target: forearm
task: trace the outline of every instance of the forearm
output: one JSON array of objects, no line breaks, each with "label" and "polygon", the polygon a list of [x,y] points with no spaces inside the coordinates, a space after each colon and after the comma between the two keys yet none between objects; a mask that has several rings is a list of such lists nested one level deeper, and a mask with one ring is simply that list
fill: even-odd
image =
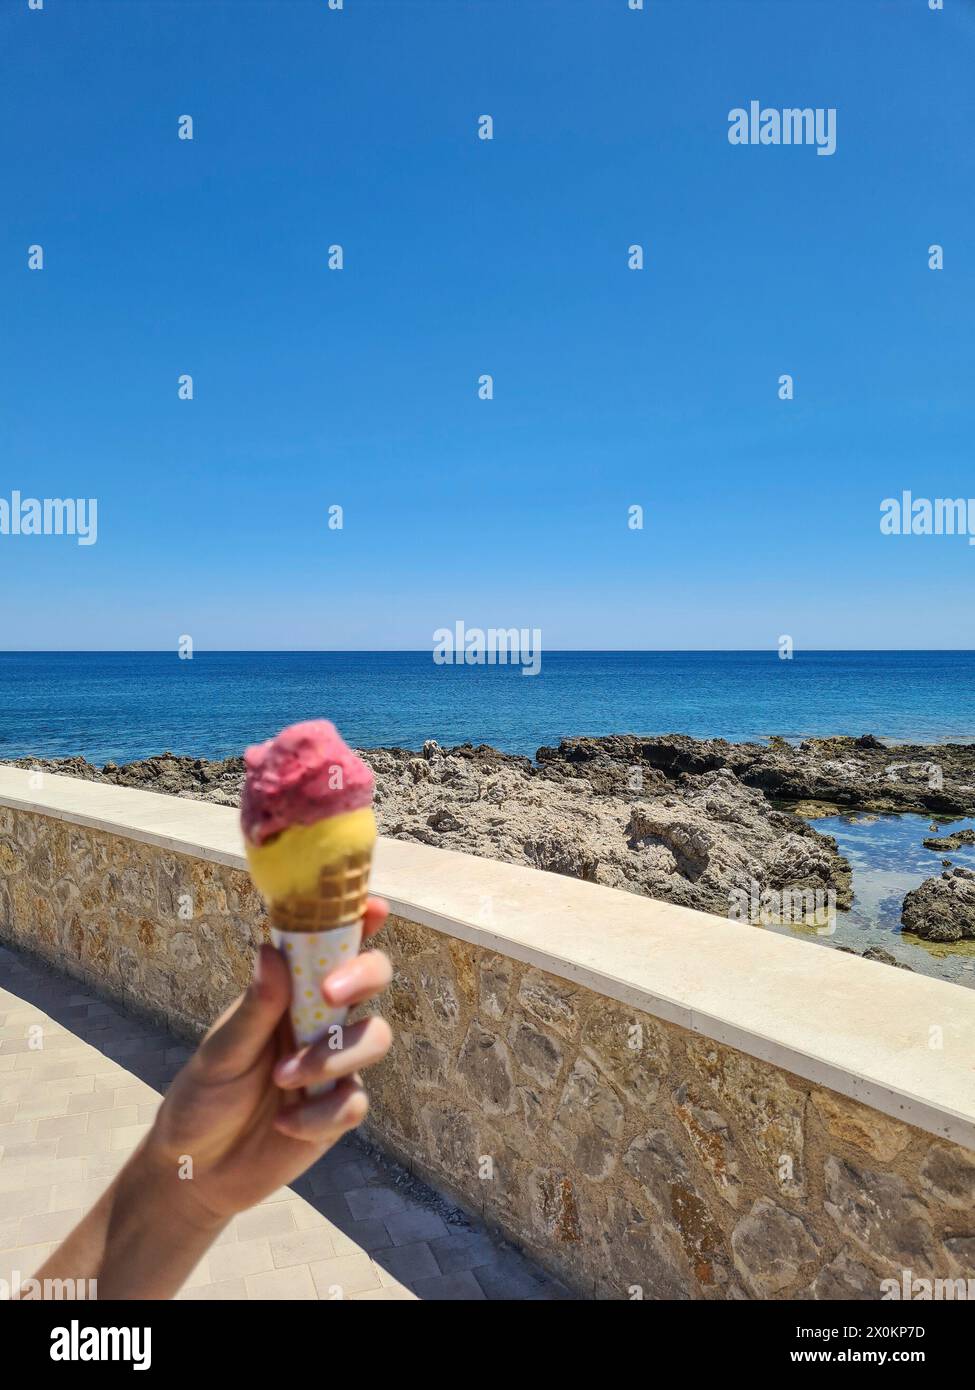
[{"label": "forearm", "polygon": [[181,1181],[174,1165],[159,1166],[143,1145],[134,1153],[109,1188],[35,1275],[36,1280],[94,1280],[98,1299],[167,1299],[176,1294],[226,1223],[203,1210],[188,1192],[192,1180]]}]

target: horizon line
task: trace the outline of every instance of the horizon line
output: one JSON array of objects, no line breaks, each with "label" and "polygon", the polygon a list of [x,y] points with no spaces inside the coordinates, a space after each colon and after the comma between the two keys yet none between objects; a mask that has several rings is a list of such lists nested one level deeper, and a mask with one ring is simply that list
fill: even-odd
[{"label": "horizon line", "polygon": [[[194,648],[193,656],[208,654],[287,655],[386,655],[401,654],[433,657],[433,647],[355,648]],[[638,655],[642,654],[705,655],[779,655],[778,647],[773,646],[757,648],[736,647],[720,648],[569,648],[542,648],[543,654],[552,655]],[[162,648],[58,648],[0,649],[0,656],[15,655],[179,655],[178,647]],[[937,647],[933,648],[893,647],[872,648],[856,647],[794,647],[790,660],[801,654],[943,654],[947,653],[968,654],[975,652],[975,648]],[[485,662],[472,664],[506,664]]]}]

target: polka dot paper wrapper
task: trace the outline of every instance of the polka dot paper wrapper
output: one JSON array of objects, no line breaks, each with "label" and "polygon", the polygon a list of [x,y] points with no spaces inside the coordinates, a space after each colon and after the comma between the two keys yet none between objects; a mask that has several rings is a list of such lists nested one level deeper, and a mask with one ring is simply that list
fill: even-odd
[{"label": "polka dot paper wrapper", "polygon": [[[292,983],[291,1022],[297,1047],[306,1046],[328,1036],[331,1028],[345,1025],[349,1008],[331,1008],[322,998],[321,987],[322,980],[343,962],[351,959],[359,952],[362,938],[362,920],[354,923],[317,932],[290,932],[271,927],[271,938],[274,946],[282,952],[288,962]],[[335,1082],[330,1081],[306,1089],[309,1096],[323,1095],[334,1088]],[[334,1034],[336,1051],[342,1041],[341,1034]]]}]

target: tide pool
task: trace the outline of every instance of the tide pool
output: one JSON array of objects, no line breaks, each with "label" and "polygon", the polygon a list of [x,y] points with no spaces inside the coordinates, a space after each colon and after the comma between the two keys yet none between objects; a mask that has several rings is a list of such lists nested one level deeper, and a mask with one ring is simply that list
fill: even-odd
[{"label": "tide pool", "polygon": [[942,858],[975,869],[975,845],[941,853],[924,847],[923,840],[967,828],[975,829],[975,818],[935,823],[930,817],[913,814],[891,815],[858,812],[810,820],[815,828],[834,837],[853,870],[854,903],[849,911],[836,912],[835,932],[805,926],[779,925],[766,928],[832,946],[848,946],[861,953],[871,946],[880,947],[916,971],[975,988],[975,940],[944,944],[929,942],[900,929],[900,917],[905,894],[928,878],[942,874]]}]

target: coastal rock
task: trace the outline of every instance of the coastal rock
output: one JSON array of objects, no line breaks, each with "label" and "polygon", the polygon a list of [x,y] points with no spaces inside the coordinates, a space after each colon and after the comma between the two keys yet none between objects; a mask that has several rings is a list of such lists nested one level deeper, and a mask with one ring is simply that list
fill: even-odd
[{"label": "coastal rock", "polygon": [[975,744],[887,745],[871,734],[807,739],[797,746],[773,736],[767,744],[733,744],[721,739],[698,740],[677,733],[643,738],[631,735],[563,740],[557,749],[540,748],[537,759],[550,775],[572,775],[603,784],[606,791],[618,790],[640,773],[651,787],[661,775],[673,783],[683,774],[694,776],[720,769],[730,770],[744,785],[759,788],[773,799],[790,803],[817,802],[830,806],[871,811],[926,811],[945,816],[975,814]]},{"label": "coastal rock", "polygon": [[901,922],[906,929],[925,939],[937,942],[953,942],[968,938],[975,939],[975,871],[964,867],[954,867],[944,871],[940,878],[927,879],[917,888],[908,893],[904,900]]},{"label": "coastal rock", "polygon": [[[851,904],[851,870],[832,839],[813,828],[793,810],[921,811],[941,817],[975,814],[975,745],[887,746],[872,735],[810,739],[796,746],[774,736],[765,744],[739,744],[667,734],[572,738],[538,750],[536,761],[472,743],[447,749],[428,739],[421,751],[393,748],[363,750],[377,777],[376,808],[381,834],[564,874],[719,915],[742,915],[734,905],[771,893],[833,893],[839,911]],[[98,769],[82,759],[18,759],[18,766],[235,806],[243,777],[242,759],[207,760],[165,754]],[[924,885],[911,929],[927,934],[921,917],[937,916],[935,940],[956,940],[965,935],[967,888],[959,878],[953,888]]]},{"label": "coastal rock", "polygon": [[[835,891],[840,908],[850,903],[850,870],[832,840],[772,806],[762,791],[745,785],[727,763],[731,756],[745,766],[735,746],[674,735],[648,740],[625,737],[567,740],[556,749],[540,749],[538,763],[479,744],[445,749],[428,739],[420,754],[400,748],[364,751],[377,777],[376,810],[381,833],[576,877],[726,916],[735,893],[748,899],[767,889],[806,888]],[[122,765],[108,763],[100,770],[80,760],[20,760],[22,766],[231,805],[238,801],[243,774],[241,758],[210,761],[163,754]]]},{"label": "coastal rock", "polygon": [[863,958],[912,972],[914,968],[898,960],[893,954],[878,946],[871,946],[862,952]]},{"label": "coastal rock", "polygon": [[947,851],[954,851],[965,846],[975,846],[975,830],[967,828],[942,836],[934,836],[924,840],[923,845],[927,848],[940,852]]},{"label": "coastal rock", "polygon": [[898,960],[893,954],[878,946],[872,946],[860,952],[849,946],[839,945],[834,948],[841,953],[863,956],[862,958],[898,968],[914,973],[913,968],[904,962]]}]

